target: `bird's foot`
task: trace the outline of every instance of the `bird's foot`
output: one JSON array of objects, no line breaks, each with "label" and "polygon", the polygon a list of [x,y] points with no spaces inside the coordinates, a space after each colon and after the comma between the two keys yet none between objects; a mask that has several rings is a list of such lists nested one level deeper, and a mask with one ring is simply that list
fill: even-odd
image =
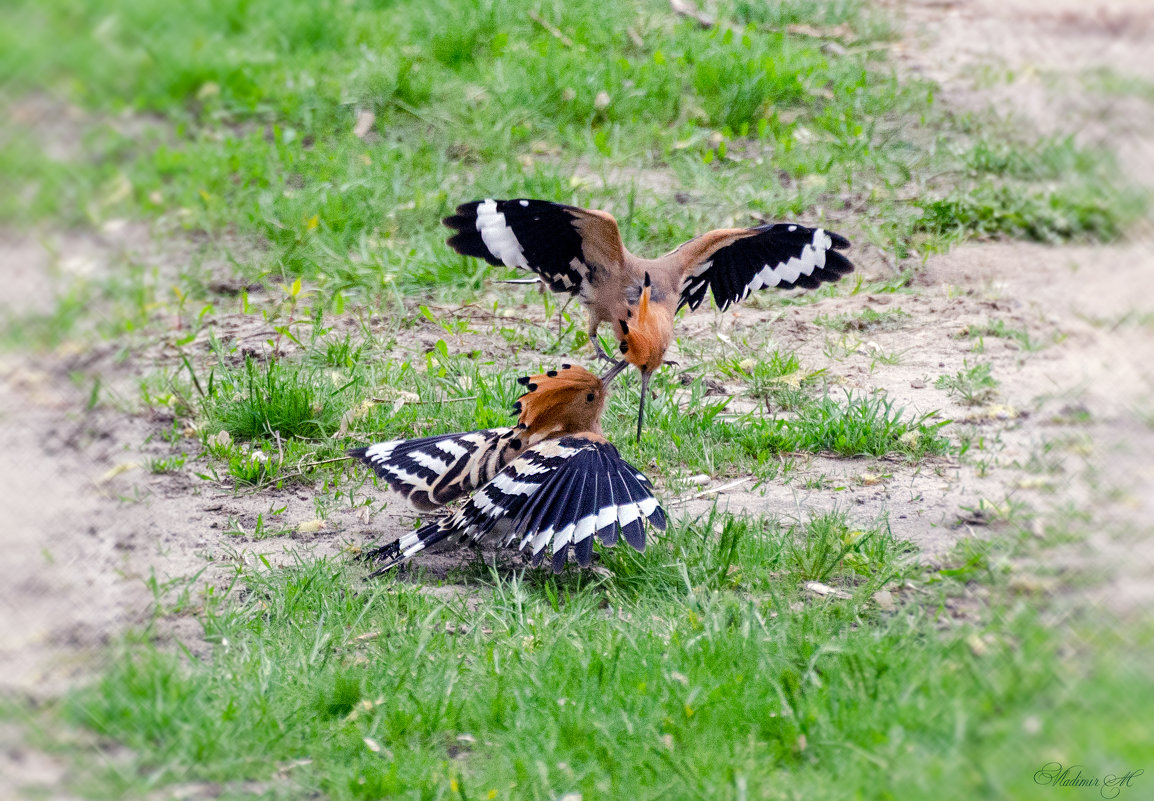
[{"label": "bird's foot", "polygon": [[590,339],[597,358],[604,361],[612,363],[616,363],[617,360],[607,354],[602,347],[598,337],[595,336]]}]

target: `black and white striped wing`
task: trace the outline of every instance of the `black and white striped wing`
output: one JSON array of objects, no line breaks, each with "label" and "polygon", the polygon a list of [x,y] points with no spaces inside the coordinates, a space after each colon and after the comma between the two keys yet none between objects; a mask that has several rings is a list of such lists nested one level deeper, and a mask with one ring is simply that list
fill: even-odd
[{"label": "black and white striped wing", "polygon": [[348,451],[349,455],[359,459],[374,470],[396,492],[402,495],[418,510],[427,511],[439,508],[489,482],[516,453],[520,445],[515,429],[504,428],[464,433],[445,434],[415,439],[389,441]]},{"label": "black and white striped wing", "polygon": [[797,287],[814,289],[824,282],[837,280],[854,269],[853,264],[838,251],[849,247],[849,241],[838,234],[795,224],[771,224],[749,229],[750,234],[739,238],[717,249],[687,271],[683,279],[679,307],[688,305],[694,311],[704,300],[707,290],[711,290],[716,304],[722,310],[746,297],[751,291],[771,287],[790,289]]},{"label": "black and white striped wing", "polygon": [[554,572],[563,569],[571,549],[582,568],[591,564],[594,537],[611,546],[621,537],[639,552],[645,548],[645,520],[661,530],[666,526],[666,516],[653,494],[653,489],[646,477],[622,459],[612,444],[576,435],[540,443],[526,450],[476,493],[462,509],[401,538],[386,555],[383,570],[429,548],[496,537],[502,545],[529,551],[534,565],[540,564],[548,550]]},{"label": "black and white striped wing", "polygon": [[443,219],[444,224],[456,232],[446,243],[462,254],[484,259],[492,265],[514,267],[533,271],[541,277],[551,290],[575,295],[597,280],[596,273],[623,250],[617,225],[610,215],[561,204],[531,199],[496,200],[488,199],[461,204],[454,215]]}]

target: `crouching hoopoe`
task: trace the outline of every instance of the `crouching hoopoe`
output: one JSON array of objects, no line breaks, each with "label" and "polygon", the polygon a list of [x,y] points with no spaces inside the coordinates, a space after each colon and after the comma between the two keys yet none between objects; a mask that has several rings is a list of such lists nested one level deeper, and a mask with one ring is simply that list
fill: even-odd
[{"label": "crouching hoopoe", "polygon": [[625,250],[615,218],[607,212],[530,199],[500,200],[489,199],[462,204],[443,223],[456,232],[447,243],[461,254],[482,258],[492,264],[533,270],[551,290],[577,296],[588,312],[588,335],[598,355],[607,359],[596,336],[602,322],[611,324],[625,361],[638,367],[643,379],[637,431],[640,436],[649,377],[664,361],[664,355],[672,340],[674,314],[684,305],[697,310],[709,289],[720,310],[745,298],[750,291],[767,287],[811,289],[853,271],[853,264],[838,251],[849,247],[849,241],[833,232],[787,223],[711,231],[686,242],[659,259],[642,259]]},{"label": "crouching hoopoe", "polygon": [[360,459],[419,510],[433,510],[472,492],[472,496],[456,513],[448,513],[389,544],[365,554],[366,558],[385,562],[375,576],[423,551],[486,541],[530,552],[533,566],[539,565],[548,549],[554,572],[561,572],[571,548],[580,567],[591,564],[594,537],[612,547],[620,536],[639,552],[645,549],[645,520],[663,530],[667,520],[646,477],[622,459],[615,447],[602,436],[600,420],[607,397],[607,382],[581,367],[563,365],[562,369],[520,379],[527,389],[513,407],[520,417],[515,427],[386,442],[348,452]]}]

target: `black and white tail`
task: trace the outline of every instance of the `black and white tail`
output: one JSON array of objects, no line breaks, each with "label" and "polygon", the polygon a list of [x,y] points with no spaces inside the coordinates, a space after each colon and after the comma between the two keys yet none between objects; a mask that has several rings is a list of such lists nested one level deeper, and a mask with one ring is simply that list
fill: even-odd
[{"label": "black and white tail", "polygon": [[349,455],[359,459],[369,466],[396,492],[403,496],[417,509],[423,511],[434,510],[472,492],[489,481],[519,453],[523,445],[516,428],[503,428],[464,433],[445,434],[415,439],[390,441],[348,451]]},{"label": "black and white tail", "polygon": [[574,435],[543,441],[522,453],[476,493],[460,510],[428,524],[371,555],[385,564],[374,576],[425,550],[488,540],[530,553],[533,565],[538,566],[548,551],[554,573],[562,571],[571,550],[578,564],[584,568],[592,562],[594,536],[610,547],[622,536],[631,547],[644,551],[646,520],[660,530],[666,528],[666,517],[646,477],[622,459],[614,446],[595,435]]},{"label": "black and white tail", "polygon": [[707,290],[711,290],[716,304],[722,310],[743,299],[752,291],[764,288],[792,289],[798,287],[813,289],[825,282],[835,281],[854,270],[853,264],[839,251],[850,247],[850,242],[846,238],[820,228],[813,228],[791,223],[765,225],[747,229],[727,244],[713,251],[702,261],[694,265],[683,275],[679,307],[688,305],[694,311],[704,300]]}]

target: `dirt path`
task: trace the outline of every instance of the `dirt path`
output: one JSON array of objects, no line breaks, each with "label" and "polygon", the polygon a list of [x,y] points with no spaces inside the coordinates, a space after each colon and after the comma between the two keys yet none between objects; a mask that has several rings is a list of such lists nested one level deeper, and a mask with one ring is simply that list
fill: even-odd
[{"label": "dirt path", "polygon": [[[981,443],[965,457],[913,467],[899,463],[812,457],[785,482],[772,482],[758,493],[728,492],[721,502],[731,510],[807,513],[840,505],[866,521],[887,513],[894,534],[917,543],[928,560],[942,558],[963,535],[983,536],[987,524],[1027,526],[1041,539],[1085,538],[1077,545],[1052,549],[1050,565],[1019,565],[1026,574],[1078,571],[1094,585],[1093,597],[1123,612],[1154,601],[1154,476],[1154,434],[1149,423],[1154,371],[1145,354],[1154,353],[1154,297],[1130,290],[1154,277],[1154,252],[1148,244],[1061,248],[1008,243],[969,246],[930,261],[918,277],[919,291],[912,295],[856,295],[788,309],[781,318],[745,310],[728,315],[721,327],[736,338],[742,329],[774,325],[775,347],[792,350],[808,365],[822,365],[848,389],[883,390],[899,405],[923,412],[936,410],[955,421],[950,437],[968,436]],[[826,364],[823,351],[838,340],[813,322],[817,316],[900,309],[907,314],[899,326],[849,336],[850,353]],[[936,378],[978,361],[990,364],[1000,385],[993,403],[977,407],[959,406],[933,385]],[[1027,333],[1042,349],[1028,352],[1015,340],[984,336],[982,354],[972,352],[977,340],[966,332],[994,322]],[[878,354],[903,354],[898,365],[875,365]],[[706,512],[712,501],[700,500],[687,506],[694,513]]]},{"label": "dirt path", "polygon": [[1117,153],[1131,179],[1154,187],[1154,106],[1149,95],[1154,76],[1154,59],[1149,58],[1154,38],[1154,7],[1144,0],[907,0],[901,4],[905,11],[905,45],[898,52],[899,63],[908,73],[933,79],[941,87],[940,98],[956,110],[979,110],[992,107],[1027,124],[1044,134],[1076,135],[1081,144],[1102,147]]},{"label": "dirt path", "polygon": [[[1154,352],[1154,298],[1146,289],[1154,278],[1154,218],[1135,224],[1126,241],[1103,247],[1046,248],[1021,244],[971,245],[930,261],[924,279],[927,285],[987,293],[1011,304],[1016,313],[1054,327],[1065,339],[1057,346],[1029,360],[1005,387],[1019,403],[1033,393],[1041,411],[1062,403],[1087,411],[1092,422],[1079,432],[1083,445],[1074,444],[1062,460],[1052,493],[1030,499],[1047,520],[1085,529],[1086,542],[1049,552],[1047,570],[1078,570],[1097,579],[1089,598],[1114,610],[1135,611],[1154,603],[1154,416],[1154,369],[1148,355]],[[939,82],[943,101],[963,111],[996,107],[1046,134],[1073,135],[1081,145],[1113,151],[1131,182],[1154,189],[1154,6],[1144,0],[968,0],[910,0],[905,5],[907,46],[899,56],[906,69]],[[1049,454],[1063,438],[1028,424],[1006,438],[1008,448],[1029,444]],[[1081,512],[1090,516],[1080,524],[1075,521]]]},{"label": "dirt path", "polygon": [[[121,361],[113,345],[100,344],[85,352],[61,352],[41,360],[10,353],[0,357],[0,486],[4,486],[8,524],[0,528],[0,545],[12,578],[0,591],[0,691],[38,698],[56,696],[79,676],[91,674],[108,638],[145,620],[157,587],[171,591],[199,573],[200,581],[224,584],[237,563],[264,555],[274,564],[291,561],[293,552],[333,554],[347,547],[349,537],[341,533],[359,522],[352,514],[335,514],[320,532],[257,540],[228,533],[239,526],[251,531],[258,515],[273,506],[287,508],[280,518],[288,528],[317,517],[310,493],[289,490],[242,495],[182,473],[153,473],[148,460],[170,455],[170,447],[157,436],[171,426],[171,417],[129,415],[119,410],[131,402],[141,376],[157,367],[147,356]],[[0,261],[11,284],[0,302],[10,309],[53,308],[53,289],[136,264],[159,272],[191,260],[195,247],[179,238],[159,245],[143,226],[120,224],[97,234],[63,234],[40,239],[0,234]],[[90,410],[91,384],[73,381],[72,374],[100,374],[102,402]]]},{"label": "dirt path", "polygon": [[[1151,414],[1154,371],[1145,355],[1154,352],[1154,299],[1141,289],[1154,277],[1154,244],[1140,228],[1137,240],[1106,247],[1049,248],[1016,243],[967,246],[928,261],[912,295],[860,295],[770,312],[747,307],[722,315],[701,314],[685,319],[685,328],[734,334],[772,324],[776,346],[796,351],[810,370],[824,366],[848,389],[884,389],[900,405],[962,419],[976,414],[972,432],[990,443],[988,464],[948,460],[915,469],[897,462],[808,459],[788,483],[775,482],[757,493],[728,492],[720,498],[733,509],[785,512],[838,504],[867,520],[887,512],[895,535],[915,541],[934,559],[986,522],[972,511],[985,502],[998,513],[1010,501],[1026,503],[1039,514],[1039,537],[1075,527],[1090,539],[1053,552],[1054,565],[1101,572],[1112,561],[1124,567],[1101,592],[1116,608],[1133,609],[1154,595],[1154,513]],[[0,592],[0,691],[50,696],[92,668],[92,658],[109,636],[140,621],[153,595],[144,582],[153,573],[161,583],[207,570],[204,580],[224,580],[234,561],[263,553],[288,561],[294,549],[330,555],[361,539],[365,525],[350,512],[337,511],[321,533],[258,541],[223,533],[237,520],[246,525],[271,504],[287,506],[288,525],[314,518],[311,496],[303,491],[240,497],[186,477],[150,474],[144,464],[165,450],[140,444],[168,421],[128,418],[108,408],[86,412],[87,391],[68,380],[76,361],[31,363],[11,356],[0,368],[0,480],[6,488],[9,523],[0,535],[13,578]],[[1154,11],[1142,0],[1062,4],[1026,2],[911,2],[904,6],[908,34],[899,54],[905,69],[942,82],[945,101],[963,109],[1011,103],[1028,122],[1046,130],[1074,130],[1084,141],[1116,147],[1136,178],[1154,184],[1154,103],[1136,97],[1104,97],[1095,88],[1095,69],[1150,80],[1154,72]],[[15,276],[9,302],[35,302],[82,261],[134,248],[160,260],[160,251],[134,239],[125,246],[85,240],[50,249],[10,236],[0,248],[6,275]],[[1002,384],[994,413],[954,405],[933,382],[975,356],[965,328],[997,320],[1026,331],[1045,348],[1026,352],[1013,341],[986,336],[983,355]],[[908,315],[894,328],[853,334],[831,359],[831,334],[814,319],[864,309],[901,309]],[[902,353],[898,365],[876,364],[877,353]],[[864,261],[865,272],[889,276],[887,264]],[[697,513],[713,502],[699,499],[678,508]],[[148,369],[147,363],[110,368],[130,372]],[[1009,84],[990,76],[1015,74]],[[386,518],[373,523],[402,529]]]}]

